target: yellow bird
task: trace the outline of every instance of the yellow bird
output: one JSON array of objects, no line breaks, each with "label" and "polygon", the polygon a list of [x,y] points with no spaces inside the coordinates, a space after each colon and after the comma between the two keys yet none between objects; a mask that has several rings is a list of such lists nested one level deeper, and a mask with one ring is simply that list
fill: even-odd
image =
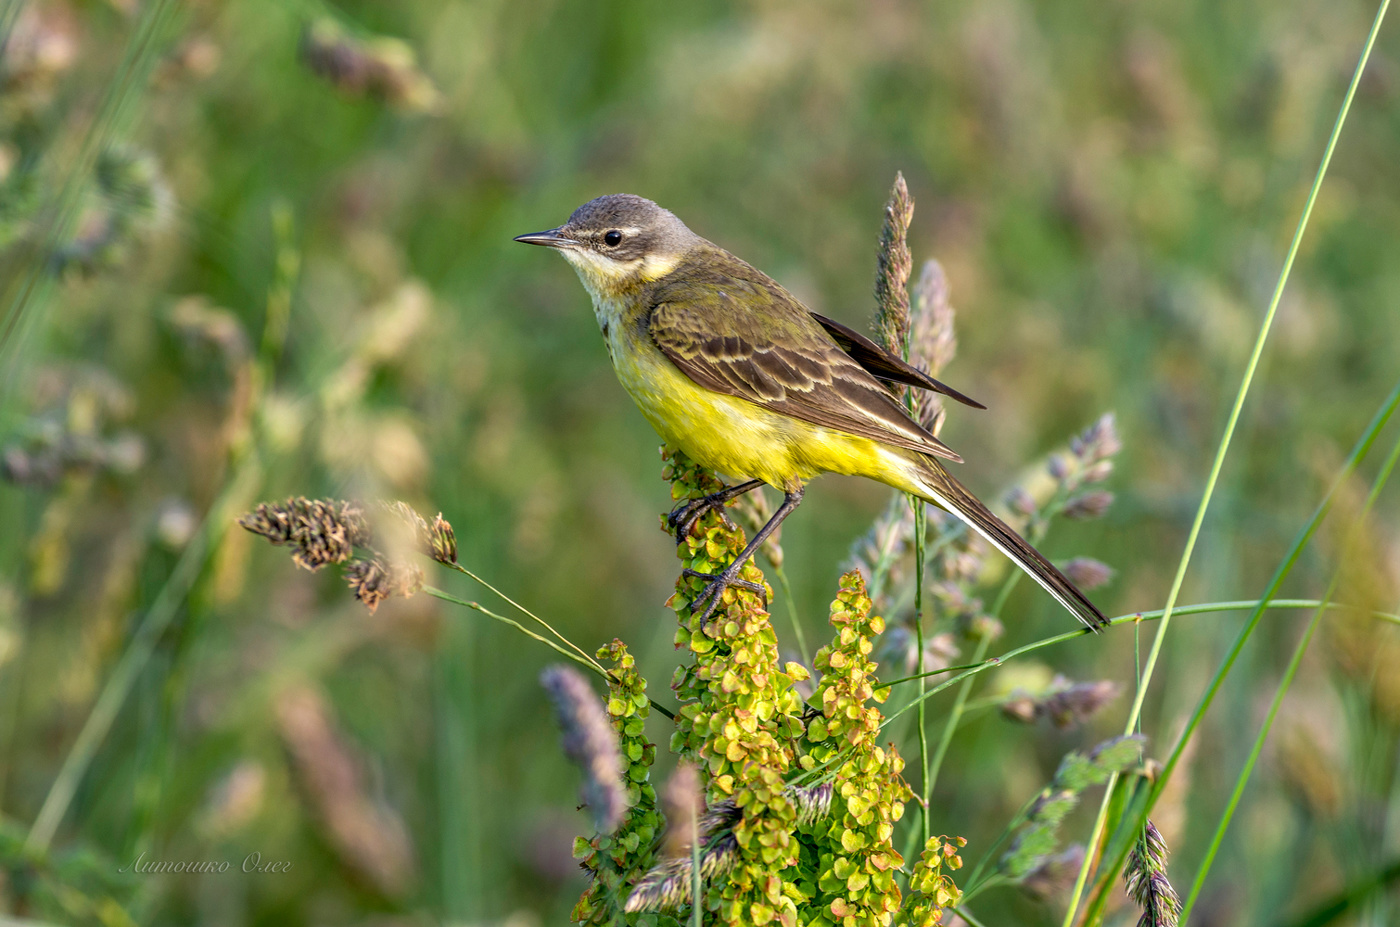
[{"label": "yellow bird", "polygon": [[1098,631],[1108,620],[1056,567],[948,473],[939,458],[961,462],[960,457],[910,417],[882,380],[933,390],[979,409],[983,406],[907,364],[859,333],[810,311],[772,278],[694,233],[672,213],[642,197],[622,194],[599,197],[581,206],[559,228],[518,236],[515,241],[555,248],[574,267],[593,301],[596,317],[619,380],[660,436],[704,467],[745,480],[673,511],[670,520],[680,542],[700,515],[764,483],[784,492],[783,503],[731,565],[718,574],[693,574],[710,581],[693,605],[707,622],[727,585],[765,592],[761,586],[737,578],[744,563],[802,499],[806,482],[823,473],[858,475],[882,482],[954,513],[1025,571],[1087,626]]}]

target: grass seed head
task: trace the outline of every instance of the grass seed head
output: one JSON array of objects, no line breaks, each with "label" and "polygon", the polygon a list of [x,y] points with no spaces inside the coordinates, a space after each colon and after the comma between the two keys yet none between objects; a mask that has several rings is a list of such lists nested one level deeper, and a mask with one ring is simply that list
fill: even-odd
[{"label": "grass seed head", "polygon": [[1088,592],[1100,587],[1112,580],[1115,572],[1110,566],[1092,558],[1084,557],[1078,557],[1069,561],[1063,568],[1064,574],[1077,586],[1083,591]]},{"label": "grass seed head", "polygon": [[907,286],[912,267],[912,259],[907,242],[907,234],[914,208],[914,203],[902,174],[898,173],[885,208],[885,218],[880,240],[875,294],[877,305],[874,326],[875,339],[894,355],[904,357],[907,351],[910,328],[910,306]]},{"label": "grass seed head", "polygon": [[362,508],[356,503],[340,500],[309,500],[303,497],[292,497],[281,503],[261,503],[254,512],[239,517],[238,524],[250,532],[263,536],[274,544],[293,547],[293,559],[299,566],[315,571],[330,563],[342,563],[353,557],[355,546],[368,546],[371,536]]},{"label": "grass seed head", "polygon": [[1167,875],[1168,847],[1153,822],[1148,818],[1143,830],[1129,855],[1125,871],[1127,893],[1143,911],[1137,927],[1177,927],[1181,909],[1180,900]]},{"label": "grass seed head", "polygon": [[580,672],[566,666],[557,664],[546,668],[541,675],[541,682],[555,708],[556,719],[563,734],[562,746],[566,755],[583,773],[581,796],[593,817],[596,831],[610,833],[617,829],[627,808],[626,792],[623,780],[623,764],[616,732],[609,721],[603,703]]}]

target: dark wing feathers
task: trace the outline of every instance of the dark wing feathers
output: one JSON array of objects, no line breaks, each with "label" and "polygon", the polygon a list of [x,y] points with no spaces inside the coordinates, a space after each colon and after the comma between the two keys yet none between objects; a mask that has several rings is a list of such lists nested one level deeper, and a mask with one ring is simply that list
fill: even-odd
[{"label": "dark wing feathers", "polygon": [[675,272],[654,285],[646,296],[653,306],[647,326],[654,341],[675,365],[699,386],[748,400],[780,414],[891,445],[960,462],[959,456],[913,420],[876,378],[851,356],[789,293],[754,269],[730,257],[740,268],[729,265],[722,274],[702,260],[696,269]]},{"label": "dark wing feathers", "polygon": [[937,392],[969,406],[979,409],[986,409],[984,405],[939,381],[887,351],[865,336],[840,323],[812,311],[811,316],[818,322],[845,352],[875,377]]}]

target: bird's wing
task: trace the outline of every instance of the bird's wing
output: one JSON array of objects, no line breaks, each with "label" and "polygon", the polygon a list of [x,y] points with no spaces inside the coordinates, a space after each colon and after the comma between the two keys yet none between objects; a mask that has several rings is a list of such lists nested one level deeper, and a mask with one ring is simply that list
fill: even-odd
[{"label": "bird's wing", "polygon": [[984,405],[935,379],[891,353],[867,337],[840,323],[812,311],[810,314],[845,352],[876,378],[929,390],[945,395],[959,402],[978,409],[986,409]]},{"label": "bird's wing", "polygon": [[668,283],[655,291],[648,326],[653,341],[682,372],[700,386],[750,401],[773,412],[890,445],[961,462],[961,457],[910,418],[880,382],[848,355],[789,293],[754,270],[754,280],[729,274],[705,274]]}]

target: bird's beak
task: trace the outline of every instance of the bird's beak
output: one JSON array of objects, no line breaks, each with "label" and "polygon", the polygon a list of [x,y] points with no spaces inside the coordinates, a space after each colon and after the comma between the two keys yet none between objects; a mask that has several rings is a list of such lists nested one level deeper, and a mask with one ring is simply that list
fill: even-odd
[{"label": "bird's beak", "polygon": [[562,234],[562,227],[540,232],[526,234],[515,237],[513,241],[531,244],[559,248],[565,248],[577,246],[582,243]]}]

